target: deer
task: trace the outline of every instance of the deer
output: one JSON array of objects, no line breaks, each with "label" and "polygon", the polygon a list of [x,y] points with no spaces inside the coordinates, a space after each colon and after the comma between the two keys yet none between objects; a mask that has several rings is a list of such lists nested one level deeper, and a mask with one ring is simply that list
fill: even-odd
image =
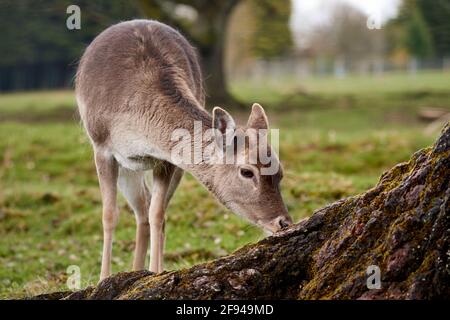
[{"label": "deer", "polygon": [[[246,126],[237,126],[231,115],[221,107],[214,107],[211,114],[205,109],[205,93],[200,65],[196,49],[175,29],[158,21],[140,19],[118,23],[102,31],[86,48],[79,62],[75,78],[75,94],[80,118],[92,146],[102,203],[103,248],[101,264],[100,281],[110,276],[113,235],[119,216],[117,190],[121,192],[135,215],[136,229],[133,270],[144,270],[150,242],[150,254],[149,271],[156,273],[163,272],[163,253],[165,241],[165,211],[184,173],[188,172],[204,186],[222,205],[271,234],[292,225],[292,221],[280,192],[280,183],[283,173],[277,156],[271,158],[278,163],[278,170],[272,174],[260,174],[267,165],[257,161],[253,164],[208,162],[204,160],[194,163],[173,161],[172,150],[177,142],[172,139],[172,131],[182,128],[192,133],[196,121],[202,124],[201,131],[214,130],[218,152],[213,153],[216,160],[225,157],[224,149],[243,155],[249,152],[248,147],[237,149],[229,146],[247,128],[262,130],[270,128],[265,111],[261,105],[254,103]],[[151,186],[146,180],[146,171],[152,176]],[[269,154],[272,148],[266,144]]]}]

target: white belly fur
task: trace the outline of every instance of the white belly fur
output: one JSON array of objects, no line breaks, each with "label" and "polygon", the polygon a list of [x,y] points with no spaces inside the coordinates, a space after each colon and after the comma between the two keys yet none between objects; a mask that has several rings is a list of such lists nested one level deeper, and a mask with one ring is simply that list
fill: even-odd
[{"label": "white belly fur", "polygon": [[120,165],[130,170],[137,171],[150,170],[162,162],[166,160],[164,154],[159,150],[151,145],[148,140],[141,134],[128,130],[114,130],[111,136],[109,148],[111,152]]}]

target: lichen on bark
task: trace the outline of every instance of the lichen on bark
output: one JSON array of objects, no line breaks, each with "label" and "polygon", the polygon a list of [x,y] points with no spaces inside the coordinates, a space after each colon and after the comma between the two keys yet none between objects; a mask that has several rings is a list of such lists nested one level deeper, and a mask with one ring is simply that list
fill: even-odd
[{"label": "lichen on bark", "polygon": [[[316,211],[310,218],[255,244],[250,244],[225,257],[185,269],[161,273],[156,275],[145,271],[120,273],[102,281],[96,288],[91,287],[74,293],[69,292],[34,297],[40,299],[62,298],[67,299],[431,299],[435,298],[446,299],[450,298],[450,268],[449,264],[450,216],[450,128],[448,123],[433,146],[416,152],[409,161],[397,165],[382,175],[377,185],[363,194],[341,200]],[[368,289],[366,269],[372,265],[378,266],[381,273],[381,289]]]}]

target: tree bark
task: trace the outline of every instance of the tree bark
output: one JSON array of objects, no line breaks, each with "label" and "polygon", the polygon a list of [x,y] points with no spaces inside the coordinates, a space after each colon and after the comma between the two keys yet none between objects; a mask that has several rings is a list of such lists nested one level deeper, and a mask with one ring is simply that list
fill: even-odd
[{"label": "tree bark", "polygon": [[[341,200],[316,211],[310,218],[255,244],[248,245],[228,256],[187,269],[167,272],[155,275],[146,271],[117,274],[103,281],[96,287],[92,287],[73,293],[57,293],[35,297],[39,299],[268,299],[448,299],[450,295],[449,241],[450,237],[450,128],[447,124],[437,142],[431,147],[416,152],[408,162],[400,163],[382,175],[377,185],[363,194]],[[379,268],[381,281],[379,289],[369,289],[367,283],[372,283],[366,272],[371,265]]]}]

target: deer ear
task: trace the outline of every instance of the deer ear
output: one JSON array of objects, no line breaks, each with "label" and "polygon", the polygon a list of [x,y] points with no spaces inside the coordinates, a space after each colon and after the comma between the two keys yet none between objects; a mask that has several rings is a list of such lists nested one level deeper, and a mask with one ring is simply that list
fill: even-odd
[{"label": "deer ear", "polygon": [[253,103],[252,110],[249,118],[247,123],[247,127],[259,130],[260,129],[269,129],[268,119],[262,106],[257,103]]},{"label": "deer ear", "polygon": [[230,145],[234,137],[234,133],[236,126],[234,119],[232,117],[228,112],[221,108],[216,106],[212,112],[212,126],[216,133],[216,139],[219,144],[223,147],[223,137],[225,136],[226,140],[225,141],[225,145]]}]

